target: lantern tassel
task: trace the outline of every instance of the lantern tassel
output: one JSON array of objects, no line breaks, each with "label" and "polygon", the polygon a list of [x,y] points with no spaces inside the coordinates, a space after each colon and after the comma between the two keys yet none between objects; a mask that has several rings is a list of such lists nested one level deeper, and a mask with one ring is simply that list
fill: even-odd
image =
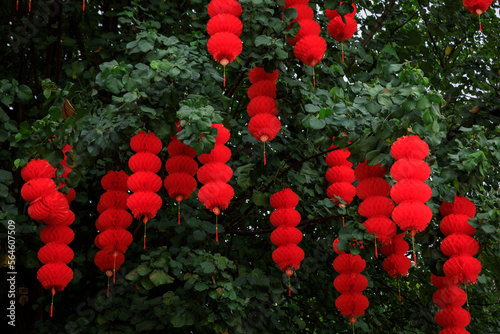
[{"label": "lantern tassel", "polygon": [[107,298],[109,298],[110,282],[109,284],[110,277],[107,277]]},{"label": "lantern tassel", "polygon": [[83,10],[81,11],[85,11],[85,0],[83,0]]},{"label": "lantern tassel", "polygon": [[52,293],[51,306],[50,317],[53,317],[53,311],[54,297],[56,292],[54,287],[52,287],[51,292]]},{"label": "lantern tassel", "polygon": [[399,302],[401,302],[401,298],[400,287],[399,276],[397,276],[398,293],[399,297]]},{"label": "lantern tassel", "polygon": [[478,15],[479,19],[479,27],[481,32],[482,32],[481,19],[481,15]]},{"label": "lantern tassel", "polygon": [[375,254],[376,258],[378,258],[377,243],[377,238],[375,235]]},{"label": "lantern tassel", "polygon": [[413,254],[415,267],[417,267],[417,262],[415,249],[414,236],[412,236],[412,240]]},{"label": "lantern tassel", "polygon": [[180,210],[181,202],[178,202],[178,224],[180,227]]},{"label": "lantern tassel", "polygon": [[263,150],[264,154],[263,152],[264,165],[266,165],[266,150],[265,152],[266,146],[266,142],[263,142],[264,146],[264,152]]},{"label": "lantern tassel", "polygon": [[16,3],[16,11],[18,11],[19,0],[17,0]]},{"label": "lantern tassel", "polygon": [[113,284],[115,284],[116,270],[116,258],[117,254],[116,249],[113,255],[114,257],[113,277]]},{"label": "lantern tassel", "polygon": [[313,89],[315,89],[315,69],[313,65],[312,69],[313,67]]},{"label": "lantern tassel", "polygon": [[223,85],[225,88],[226,84],[226,68],[224,67],[226,67],[224,64],[223,69]]},{"label": "lantern tassel", "polygon": [[218,234],[218,215],[216,215],[216,242],[219,243]]},{"label": "lantern tassel", "polygon": [[466,299],[467,310],[469,313],[469,309],[468,294],[467,288],[467,284],[465,281],[464,286],[465,284]]},{"label": "lantern tassel", "polygon": [[342,62],[344,62],[344,55],[343,44],[343,40],[341,44],[342,46]]},{"label": "lantern tassel", "polygon": [[355,333],[354,327],[354,323],[351,323],[352,327],[353,334]]},{"label": "lantern tassel", "polygon": [[146,217],[145,216],[143,220],[144,226],[144,235],[143,237],[144,239],[143,244],[144,242],[143,249],[146,249],[146,223],[148,222],[148,218]]},{"label": "lantern tassel", "polygon": [[289,286],[288,284],[289,290],[289,296],[291,296],[291,281],[290,276],[288,276],[289,278]]},{"label": "lantern tassel", "polygon": [[345,221],[343,216],[342,218],[343,226],[345,226]]},{"label": "lantern tassel", "polygon": [[31,12],[31,0],[29,2],[29,12]]}]

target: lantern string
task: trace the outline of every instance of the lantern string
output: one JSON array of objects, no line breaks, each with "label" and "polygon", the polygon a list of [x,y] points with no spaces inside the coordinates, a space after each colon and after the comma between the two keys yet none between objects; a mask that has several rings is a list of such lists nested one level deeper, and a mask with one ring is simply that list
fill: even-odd
[{"label": "lantern string", "polygon": [[466,294],[466,298],[467,310],[469,313],[469,308],[468,295],[467,286],[467,282],[464,282],[465,290]]},{"label": "lantern string", "polygon": [[344,62],[344,54],[343,45],[343,41],[341,42],[342,48],[342,62]]},{"label": "lantern string", "polygon": [[291,281],[290,276],[288,276],[289,280],[289,286],[288,284],[289,290],[289,296],[291,296]]},{"label": "lantern string", "polygon": [[31,0],[29,2],[29,12],[31,12]]},{"label": "lantern string", "polygon": [[83,10],[81,11],[85,11],[85,0],[83,0]]},{"label": "lantern string", "polygon": [[479,27],[481,32],[482,32],[481,19],[481,15],[478,15],[479,19]]},{"label": "lantern string", "polygon": [[16,11],[18,11],[19,0],[17,0],[16,3]]},{"label": "lantern string", "polygon": [[377,243],[377,238],[375,235],[375,254],[376,258],[378,258]]},{"label": "lantern string", "polygon": [[178,205],[178,225],[180,225],[180,209],[181,203],[179,200]]},{"label": "lantern string", "polygon": [[417,263],[416,256],[415,247],[414,238],[412,235],[412,241],[413,251],[414,261],[415,267],[417,267]]},{"label": "lantern string", "polygon": [[399,276],[397,276],[398,293],[399,297],[399,302],[401,302],[401,298],[400,287]]},{"label": "lantern string", "polygon": [[109,284],[110,278],[111,277],[107,277],[107,298],[109,298],[110,282]]},{"label": "lantern string", "polygon": [[51,292],[52,293],[51,306],[50,317],[53,317],[53,308],[54,300],[54,296],[56,292],[54,287],[52,287]]},{"label": "lantern string", "polygon": [[115,284],[116,270],[116,260],[117,252],[116,249],[113,255],[114,259],[113,275],[113,284]]},{"label": "lantern string", "polygon": [[353,334],[355,333],[354,327],[354,323],[351,323],[352,327]]},{"label": "lantern string", "polygon": [[343,216],[342,218],[343,226],[345,226],[345,221]]}]

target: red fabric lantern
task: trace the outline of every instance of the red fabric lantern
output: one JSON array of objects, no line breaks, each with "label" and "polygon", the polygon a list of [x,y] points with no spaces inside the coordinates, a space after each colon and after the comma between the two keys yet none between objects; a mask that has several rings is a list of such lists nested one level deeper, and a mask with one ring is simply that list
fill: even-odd
[{"label": "red fabric lantern", "polygon": [[50,242],[45,245],[38,251],[37,256],[42,264],[53,263],[62,263],[67,264],[72,261],[74,257],[74,253],[70,247],[66,244],[57,242]]},{"label": "red fabric lantern", "polygon": [[339,16],[334,17],[329,23],[327,28],[328,32],[335,40],[339,42],[343,42],[348,40],[352,38],[357,29],[357,24],[356,20],[352,17],[347,15],[343,17],[346,21],[346,23],[343,22],[341,17]]},{"label": "red fabric lantern", "polygon": [[[299,269],[301,261],[304,259],[304,251],[296,245],[302,240],[302,232],[295,227],[300,223],[301,216],[295,208],[299,202],[299,197],[289,187],[273,194],[270,199],[271,206],[275,209],[271,214],[270,221],[276,228],[271,235],[271,241],[277,248],[273,251],[272,258],[281,270],[286,272],[289,277],[292,276],[294,271]],[[289,278],[289,295],[291,295],[291,287]]]},{"label": "red fabric lantern", "polygon": [[274,139],[281,128],[281,123],[277,117],[278,111],[276,103],[276,82],[279,76],[277,69],[270,73],[266,72],[264,68],[258,67],[254,67],[249,73],[249,79],[252,84],[249,88],[247,93],[250,99],[247,109],[248,114],[251,118],[248,124],[249,132],[258,140],[264,142],[264,165],[266,164],[265,143]]},{"label": "red fabric lantern", "polygon": [[95,257],[94,262],[99,269],[103,272],[110,276],[112,276],[110,272],[122,266],[125,260],[125,256],[122,253],[108,249],[104,249],[97,252]]},{"label": "red fabric lantern", "polygon": [[300,29],[294,38],[287,37],[287,40],[290,45],[295,46],[298,41],[302,38],[309,35],[314,35],[319,36],[321,32],[321,29],[320,24],[313,20],[304,19],[299,22],[300,28]]},{"label": "red fabric lantern", "polygon": [[494,0],[463,0],[463,4],[466,9],[473,14],[479,16],[479,21],[480,31],[482,31],[481,23],[480,18],[481,14],[488,10],[491,5],[493,1]]},{"label": "red fabric lantern", "polygon": [[[64,159],[59,163],[64,167],[63,172],[58,178],[58,182],[59,184],[58,189],[61,189],[66,186],[66,183],[62,182],[60,178],[64,178],[67,179],[69,174],[73,171],[72,170],[67,164],[67,158],[66,153],[72,150],[72,146],[68,144],[66,144],[62,150],[62,151],[64,155]],[[76,197],[76,191],[72,188],[71,187],[68,193],[69,194],[65,194],[66,199],[69,205]]]},{"label": "red fabric lantern", "polygon": [[127,205],[127,201],[130,195],[126,192],[121,190],[109,190],[102,195],[101,196],[97,206],[97,212],[101,213],[110,208],[118,208],[123,210],[127,210],[128,206]]},{"label": "red fabric lantern", "polygon": [[208,15],[212,18],[217,15],[224,14],[229,14],[238,17],[242,14],[242,8],[240,4],[235,0],[212,0],[208,5]]},{"label": "red fabric lantern", "polygon": [[446,328],[450,327],[455,328],[466,327],[470,323],[471,319],[469,312],[464,309],[460,307],[447,307],[442,309],[436,313],[435,318],[436,323],[440,326]]},{"label": "red fabric lantern", "polygon": [[42,229],[40,233],[40,237],[43,243],[47,244],[52,242],[56,242],[64,244],[68,244],[72,242],[74,238],[75,234],[69,227],[61,225],[53,225],[51,226],[47,226]]},{"label": "red fabric lantern", "polygon": [[27,202],[32,202],[41,197],[47,195],[56,191],[57,187],[55,183],[52,179],[48,178],[33,178],[24,184],[21,189],[21,195]]},{"label": "red fabric lantern", "polygon": [[411,159],[407,159],[403,158],[403,159],[398,160],[392,165],[391,170],[391,175],[394,180],[399,182],[401,180],[409,178],[421,181],[425,181],[430,177],[431,171],[430,166],[422,160]]},{"label": "red fabric lantern", "polygon": [[469,217],[465,215],[461,215],[449,214],[443,218],[440,225],[440,229],[442,233],[446,236],[454,233],[458,233],[473,236],[477,230],[468,223]]},{"label": "red fabric lantern", "polygon": [[222,210],[227,209],[231,200],[234,196],[234,189],[227,183],[232,176],[232,170],[227,166],[222,167],[229,159],[231,155],[230,149],[224,145],[230,138],[230,132],[221,124],[213,124],[212,127],[217,129],[217,133],[216,142],[212,151],[208,154],[201,154],[198,159],[203,165],[198,172],[198,179],[201,183],[205,182],[198,192],[198,197],[200,201],[205,207],[216,215],[216,242],[218,242],[218,217]]},{"label": "red fabric lantern", "polygon": [[441,252],[446,256],[450,257],[456,255],[463,255],[474,256],[479,250],[479,243],[473,238],[465,234],[458,233],[454,233],[446,237],[441,243]]},{"label": "red fabric lantern", "polygon": [[230,33],[235,35],[238,37],[241,35],[243,26],[240,20],[236,16],[229,14],[220,14],[216,15],[209,20],[207,24],[207,33],[211,36],[217,33],[224,32]]},{"label": "red fabric lantern", "polygon": [[230,63],[241,53],[242,49],[242,42],[237,36],[232,33],[225,32],[217,33],[210,37],[207,44],[207,48],[209,52],[214,58],[217,62],[224,66],[228,65]]},{"label": "red fabric lantern", "polygon": [[196,190],[197,186],[196,179],[192,176],[186,173],[174,173],[167,176],[164,181],[164,185],[168,192],[170,197],[177,200],[180,202],[189,198],[190,195]]},{"label": "red fabric lantern", "polygon": [[118,208],[112,207],[102,212],[98,218],[95,224],[98,231],[103,231],[111,228],[118,229],[124,229],[128,228],[131,224],[133,220],[132,216],[126,210]]},{"label": "red fabric lantern", "polygon": [[29,181],[36,178],[55,178],[56,169],[51,166],[46,160],[42,159],[31,159],[26,166],[21,169],[21,176],[25,182]]},{"label": "red fabric lantern", "polygon": [[[137,160],[133,160],[134,172],[127,180],[127,187],[134,192],[126,199],[126,206],[131,210],[134,217],[142,220],[144,224],[144,250],[146,246],[146,225],[148,221],[156,216],[157,211],[161,208],[162,202],[161,197],[156,193],[161,187],[161,179],[154,172],[158,165],[157,160],[150,155],[146,155],[150,164],[148,168],[147,163],[135,164]],[[147,133],[140,131],[130,139],[130,145],[132,150],[137,153],[148,152],[155,155],[159,154],[163,146],[161,140],[152,132]],[[145,169],[137,169],[141,167]],[[122,208],[115,206],[113,207]]]},{"label": "red fabric lantern", "polygon": [[133,173],[140,171],[150,171],[157,174],[160,170],[162,164],[160,158],[156,154],[149,152],[139,152],[130,157],[128,164],[130,169]]}]

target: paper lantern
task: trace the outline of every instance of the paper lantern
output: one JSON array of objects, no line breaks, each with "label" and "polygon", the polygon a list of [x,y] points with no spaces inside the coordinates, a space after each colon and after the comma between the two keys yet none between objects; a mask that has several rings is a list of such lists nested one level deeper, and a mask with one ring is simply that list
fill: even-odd
[{"label": "paper lantern", "polygon": [[295,209],[299,202],[299,197],[290,188],[286,188],[281,191],[274,193],[270,198],[270,205],[275,209],[270,216],[270,221],[276,228],[271,235],[271,241],[277,248],[273,251],[272,256],[273,261],[277,264],[280,269],[286,273],[289,278],[289,295],[291,295],[291,287],[290,278],[296,270],[300,269],[300,264],[305,255],[303,250],[296,245],[302,240],[302,232],[295,227],[300,223],[301,216]]},{"label": "paper lantern", "polygon": [[149,152],[138,152],[130,157],[128,164],[130,169],[134,173],[140,171],[150,171],[157,174],[160,170],[162,164],[160,158],[156,154]]},{"label": "paper lantern", "polygon": [[[155,192],[158,192],[162,184],[161,178],[155,174],[154,170],[156,170],[158,165],[158,159],[152,158],[151,154],[157,155],[162,149],[163,145],[160,139],[152,132],[147,133],[143,131],[140,131],[130,139],[130,147],[135,153],[130,160],[133,161],[134,173],[127,180],[127,187],[134,192],[126,199],[126,207],[112,206],[117,208],[124,209],[129,208],[135,218],[142,219],[144,226],[144,250],[146,246],[146,225],[149,220],[155,217],[157,212],[162,207],[162,198]],[[137,153],[152,153],[148,155],[141,155],[148,158],[145,163],[136,163],[137,160],[132,159]],[[108,190],[103,196],[110,192]],[[131,165],[129,160],[129,168]]]},{"label": "paper lantern", "polygon": [[55,182],[49,178],[33,178],[24,184],[21,189],[21,195],[23,199],[29,202],[32,202],[41,197],[47,195],[56,191],[57,190]]},{"label": "paper lantern", "polygon": [[213,35],[209,39],[207,44],[207,48],[209,52],[213,56],[216,61],[225,67],[225,66],[234,61],[235,58],[241,53],[242,49],[242,42],[237,36],[232,33],[225,32],[221,32]]},{"label": "paper lantern", "polygon": [[247,112],[250,117],[253,117],[257,115],[262,113],[269,114],[276,116],[278,113],[277,105],[275,99],[267,96],[256,96],[255,98],[251,99],[247,107]]},{"label": "paper lantern", "polygon": [[276,92],[277,90],[275,82],[268,80],[263,80],[255,83],[250,86],[247,92],[249,99],[253,99],[257,97],[264,96],[271,97],[269,98],[276,99]]},{"label": "paper lantern", "polygon": [[98,231],[103,231],[112,228],[119,228],[124,229],[128,228],[131,224],[133,220],[132,216],[126,210],[112,207],[107,209],[101,213],[96,222],[96,227]]},{"label": "paper lantern", "polygon": [[482,31],[480,16],[486,11],[488,10],[491,5],[493,1],[494,0],[463,0],[463,4],[466,9],[470,12],[475,15],[478,15],[479,19],[479,23],[480,31]]},{"label": "paper lantern", "polygon": [[259,67],[255,66],[248,74],[249,80],[252,84],[254,84],[260,81],[270,81],[276,83],[279,77],[279,73],[276,69],[271,72],[267,72],[263,67]]},{"label": "paper lantern", "polygon": [[327,28],[328,32],[335,40],[339,42],[343,42],[348,40],[352,38],[357,29],[357,22],[353,17],[349,16],[344,16],[345,24],[340,16],[335,16],[329,23]]},{"label": "paper lantern", "polygon": [[290,45],[295,46],[298,41],[304,37],[310,35],[314,35],[319,36],[321,32],[321,29],[320,24],[313,20],[304,19],[300,21],[299,20],[300,29],[294,38],[287,37],[287,40]]},{"label": "paper lantern", "polygon": [[118,208],[123,210],[127,210],[128,206],[127,205],[127,201],[130,195],[126,192],[121,190],[109,190],[102,195],[101,196],[97,206],[97,210],[100,214],[109,208]]},{"label": "paper lantern", "polygon": [[215,17],[216,15],[223,14],[229,14],[238,17],[242,14],[242,8],[240,4],[235,0],[212,0],[208,5],[208,13],[211,18]]},{"label": "paper lantern", "polygon": [[66,244],[57,242],[49,242],[40,249],[37,254],[38,259],[44,264],[51,263],[62,263],[67,264],[72,261],[74,257],[74,253],[70,247]]},{"label": "paper lantern", "polygon": [[335,149],[328,153],[325,160],[327,164],[330,168],[326,174],[327,181],[332,184],[327,189],[326,195],[337,205],[341,207],[345,206],[337,197],[347,204],[350,204],[356,194],[356,188],[351,184],[355,181],[354,170],[351,168],[352,164],[346,159],[351,155],[347,148],[340,149],[333,145],[331,145],[329,149]]},{"label": "paper lantern", "polygon": [[[326,9],[325,12],[325,14],[329,20],[331,20],[338,16],[340,16],[335,8],[335,10]],[[345,17],[354,17],[357,11],[356,5],[354,4],[350,5],[352,6],[353,11],[350,13],[345,14]],[[342,2],[340,2],[340,5],[342,5]]]},{"label": "paper lantern", "polygon": [[46,226],[41,230],[40,234],[40,238],[43,243],[47,244],[52,242],[56,242],[60,243],[67,244],[71,243],[74,239],[75,234],[69,227],[60,225],[54,225],[50,226]]},{"label": "paper lantern", "polygon": [[221,32],[225,32],[233,34],[239,37],[241,35],[243,26],[240,20],[236,16],[229,14],[220,14],[216,15],[209,20],[207,24],[207,33],[211,36]]},{"label": "paper lantern", "polygon": [[56,169],[51,166],[46,160],[42,159],[31,159],[26,166],[21,169],[21,175],[22,179],[26,182],[36,178],[55,178]]}]

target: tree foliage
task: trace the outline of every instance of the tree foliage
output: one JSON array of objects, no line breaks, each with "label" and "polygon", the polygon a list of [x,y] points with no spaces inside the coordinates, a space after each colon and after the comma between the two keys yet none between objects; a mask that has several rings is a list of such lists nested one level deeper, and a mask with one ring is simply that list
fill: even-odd
[{"label": "tree foliage", "polygon": [[[341,46],[326,33],[325,7],[337,8],[339,0],[310,1],[329,47],[322,62],[315,69],[317,88],[313,90],[312,69],[296,61],[285,35],[298,32],[297,23],[287,30],[287,21],[297,13],[282,10],[283,0],[239,0],[243,8],[243,54],[226,67],[227,87],[222,86],[222,69],[206,50],[207,1],[114,0],[88,3],[83,13],[79,1],[39,0],[28,14],[25,1],[16,12],[14,0],[0,8],[0,60],[0,206],[1,234],[6,232],[8,218],[16,222],[16,262],[18,290],[17,327],[18,333],[134,333],[167,331],[171,333],[265,333],[277,331],[327,333],[351,332],[350,326],[335,308],[332,241],[339,236],[343,248],[367,259],[369,308],[355,325],[358,333],[438,333],[429,274],[441,274],[445,258],[440,252],[439,205],[458,194],[472,199],[479,211],[472,221],[481,249],[479,255],[483,268],[477,284],[467,290],[472,321],[467,329],[472,333],[497,333],[500,329],[498,296],[500,205],[499,200],[500,122],[500,28],[497,2],[482,17],[482,33],[477,20],[457,0],[357,1],[358,34],[344,45],[345,62],[341,61]],[[210,125],[222,122],[231,132],[231,140],[234,199],[219,218],[220,245],[215,243],[215,218],[198,201],[196,194],[183,203],[181,226],[177,225],[177,206],[162,188],[163,205],[156,218],[148,223],[148,248],[142,250],[142,223],[136,220],[130,229],[135,239],[107,299],[105,275],[94,265],[96,204],[102,192],[99,179],[109,170],[128,170],[129,140],[138,130],[153,130],[166,146],[176,130],[174,123],[180,118],[183,128],[177,137],[201,153],[212,149],[216,133]],[[357,213],[358,199],[344,209],[336,206],[326,197],[325,156],[331,143],[341,147],[349,146],[352,161],[391,166],[390,146],[400,135],[417,134],[430,145],[432,199],[428,203],[435,215],[427,230],[415,238],[420,265],[400,280],[402,299],[399,303],[397,282],[386,275]],[[77,235],[71,246],[76,255],[70,265],[76,274],[64,292],[55,295],[55,318],[49,318],[50,292],[44,291],[36,279],[40,224],[28,218],[20,190],[23,183],[19,171],[32,158],[45,158],[55,167],[63,158],[62,149],[66,143],[74,146],[67,159],[73,170],[66,183],[78,193],[70,208],[78,215],[72,227]],[[307,258],[291,280],[292,296],[288,297],[288,278],[271,260],[269,195],[288,186],[300,196],[302,243]],[[279,70],[278,99],[282,131],[267,146],[267,166],[262,164],[263,146],[247,132],[248,71],[255,66]],[[75,110],[64,118],[61,109],[69,101]],[[350,246],[354,239],[365,242],[362,249]],[[345,1],[338,11],[343,15],[352,1]]]}]

